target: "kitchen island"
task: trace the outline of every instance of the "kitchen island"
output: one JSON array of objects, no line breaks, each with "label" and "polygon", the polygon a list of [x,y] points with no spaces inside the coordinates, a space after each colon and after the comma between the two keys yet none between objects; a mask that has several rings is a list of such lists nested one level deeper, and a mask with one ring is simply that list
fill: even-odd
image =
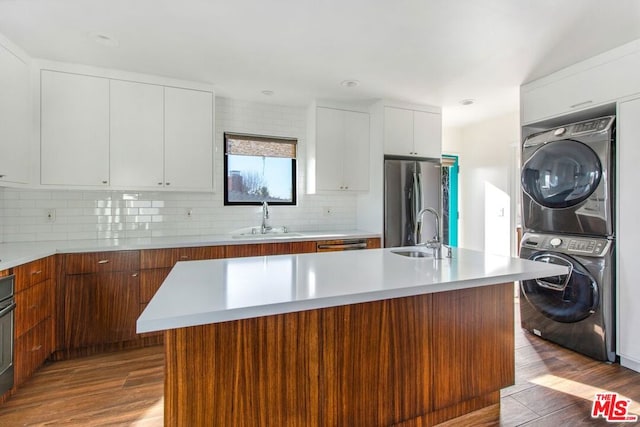
[{"label": "kitchen island", "polygon": [[451,259],[416,258],[401,256],[393,248],[361,251],[180,262],[174,268],[137,321],[138,333],[165,330],[165,425],[268,426],[429,426],[500,401],[500,389],[514,383],[513,281],[567,273],[563,267],[454,248]]}]

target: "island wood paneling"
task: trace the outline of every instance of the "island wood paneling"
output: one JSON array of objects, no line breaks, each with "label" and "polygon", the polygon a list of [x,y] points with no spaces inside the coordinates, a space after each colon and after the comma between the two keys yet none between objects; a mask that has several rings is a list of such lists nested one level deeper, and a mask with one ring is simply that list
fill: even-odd
[{"label": "island wood paneling", "polygon": [[[513,318],[503,319],[513,313],[513,284],[504,284],[469,290],[423,295],[170,330],[165,332],[166,369],[165,388],[165,426],[206,425],[229,426],[270,425],[305,426],[422,426],[431,425],[497,402],[499,398],[499,388],[513,382]],[[445,304],[461,304],[458,309]],[[481,337],[469,336],[480,332]]]},{"label": "island wood paneling", "polygon": [[[433,294],[433,367],[440,374],[434,377],[434,409],[440,409],[511,385],[515,382],[514,339],[513,285],[480,287]],[[489,373],[484,375],[478,373]]]}]

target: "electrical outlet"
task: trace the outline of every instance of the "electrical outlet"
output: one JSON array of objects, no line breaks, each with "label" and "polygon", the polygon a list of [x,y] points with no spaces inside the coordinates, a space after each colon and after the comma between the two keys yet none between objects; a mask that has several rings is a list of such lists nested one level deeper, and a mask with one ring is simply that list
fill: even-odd
[{"label": "electrical outlet", "polygon": [[56,210],[54,209],[48,209],[45,211],[46,217],[46,221],[49,222],[55,222],[56,218]]},{"label": "electrical outlet", "polygon": [[331,207],[325,207],[327,206],[323,207],[323,216],[331,216],[333,213],[333,211]]}]

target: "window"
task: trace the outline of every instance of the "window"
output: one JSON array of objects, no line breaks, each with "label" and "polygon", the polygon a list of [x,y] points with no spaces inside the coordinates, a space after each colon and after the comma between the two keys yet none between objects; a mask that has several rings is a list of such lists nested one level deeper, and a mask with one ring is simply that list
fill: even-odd
[{"label": "window", "polygon": [[265,201],[275,205],[296,205],[296,155],[297,139],[225,133],[224,155],[224,205],[258,205]]}]

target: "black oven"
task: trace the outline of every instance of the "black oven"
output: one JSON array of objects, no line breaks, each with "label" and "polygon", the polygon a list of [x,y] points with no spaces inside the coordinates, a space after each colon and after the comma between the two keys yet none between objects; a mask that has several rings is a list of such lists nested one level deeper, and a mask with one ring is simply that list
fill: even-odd
[{"label": "black oven", "polygon": [[13,387],[14,381],[14,367],[13,363],[14,347],[13,343],[14,329],[14,312],[16,304],[14,298],[14,275],[0,278],[0,396]]}]

